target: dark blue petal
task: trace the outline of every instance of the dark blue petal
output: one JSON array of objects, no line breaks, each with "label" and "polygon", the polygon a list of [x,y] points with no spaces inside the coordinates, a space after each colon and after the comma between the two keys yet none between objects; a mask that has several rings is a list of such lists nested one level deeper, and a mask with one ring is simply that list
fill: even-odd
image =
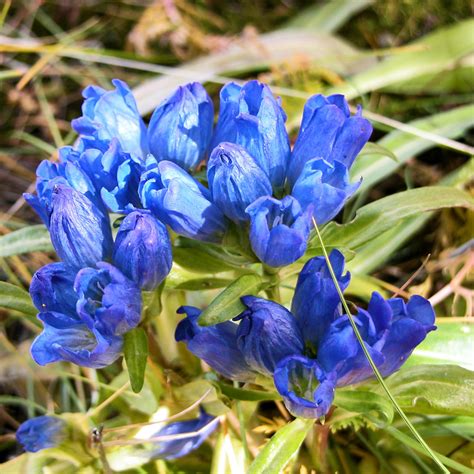
[{"label": "dark blue petal", "polygon": [[279,361],[289,355],[303,354],[304,345],[303,338],[294,316],[284,307],[274,302],[252,296],[241,297],[242,303],[248,308],[234,320],[241,320],[237,332],[237,346],[244,355],[245,360],[252,369],[265,375],[272,375]]},{"label": "dark blue petal", "polygon": [[219,418],[215,418],[209,415],[201,408],[199,418],[171,423],[152,435],[152,437],[170,436],[177,435],[191,434],[199,431],[199,434],[185,438],[173,440],[163,441],[157,442],[158,448],[153,448],[152,458],[156,458],[169,460],[183,457],[199,447],[215,430],[219,423]]},{"label": "dark blue petal", "polygon": [[142,289],[151,291],[161,283],[171,270],[172,260],[171,242],[165,226],[150,214],[140,211],[135,211],[128,215],[121,224],[115,242],[113,257],[114,263],[122,272]]},{"label": "dark blue petal", "polygon": [[84,102],[82,108],[83,116],[72,121],[73,128],[81,135],[93,139],[108,141],[114,138],[118,139],[124,151],[139,157],[145,156],[148,151],[146,132],[146,128],[141,118],[131,91],[126,83],[117,79],[112,80],[115,90],[108,91],[96,86],[89,86],[83,92]]},{"label": "dark blue petal", "polygon": [[50,230],[51,240],[58,255],[65,263],[75,268],[79,268],[90,265],[94,265],[97,261],[105,260],[111,257],[113,241],[108,216],[104,215],[90,200],[70,187],[61,184],[54,187],[51,207],[50,224]]},{"label": "dark blue petal", "polygon": [[212,132],[214,113],[212,101],[202,85],[198,83],[191,83],[184,86],[180,86],[167,98],[162,102],[154,112],[149,125],[148,136],[150,151],[158,161],[167,160],[178,164],[186,170],[195,169],[204,158],[211,138]]},{"label": "dark blue petal", "polygon": [[350,168],[356,156],[368,140],[372,132],[372,126],[367,120],[361,117],[360,107],[355,116],[350,117],[349,106],[342,95],[335,95],[327,97],[316,95],[309,99],[305,106],[301,127],[290,160],[288,170],[288,179],[291,186],[296,182],[306,162],[315,158],[321,158],[332,164],[337,161]]},{"label": "dark blue petal", "polygon": [[273,267],[288,265],[299,259],[305,252],[311,225],[311,209],[303,212],[298,202],[290,196],[286,196],[280,201],[269,196],[265,196],[258,199],[245,209],[250,218],[250,241],[252,249],[259,259],[266,264]]},{"label": "dark blue petal", "polygon": [[97,331],[93,332],[85,325],[79,325],[57,328],[45,323],[44,331],[33,341],[31,348],[31,353],[33,360],[40,365],[45,365],[53,362],[66,361],[74,363],[80,366],[92,368],[102,368],[111,364],[121,355],[122,345],[122,338],[114,336],[108,337],[104,337]]},{"label": "dark blue petal", "polygon": [[227,378],[238,381],[253,381],[256,375],[248,365],[242,353],[237,346],[237,325],[229,321],[212,326],[203,327],[198,324],[197,320],[201,312],[198,308],[186,306],[178,308],[178,313],[188,315],[178,325],[175,334],[176,340],[185,342],[189,350],[195,355],[204,361],[215,370]]},{"label": "dark blue petal", "polygon": [[[292,303],[291,309],[297,320],[304,336],[306,345],[315,354],[323,335],[332,322],[340,315],[340,299],[324,257],[315,257],[306,263],[299,275]],[[340,287],[344,291],[350,283],[350,273],[343,275],[344,267],[344,256],[337,250],[333,250],[329,258]]]},{"label": "dark blue petal", "polygon": [[425,338],[429,332],[436,329],[434,311],[429,301],[420,296],[415,295],[405,304],[401,298],[387,300],[393,311],[393,321],[386,341],[382,351],[385,357],[385,362],[380,368],[382,375],[387,376],[399,369],[404,363],[413,351]]},{"label": "dark blue petal", "polygon": [[244,148],[224,141],[212,151],[208,164],[207,174],[213,200],[221,209],[225,215],[237,223],[248,220],[248,216],[245,211],[248,206],[261,196],[272,196],[272,186],[266,174]]},{"label": "dark blue petal", "polygon": [[274,380],[275,386],[283,398],[285,405],[294,416],[306,418],[319,418],[325,415],[329,410],[332,404],[334,397],[336,377],[334,373],[325,373],[316,361],[305,357],[296,355],[290,356],[280,361],[274,373]]},{"label": "dark blue petal", "polygon": [[37,452],[41,450],[58,446],[67,436],[67,423],[63,420],[54,416],[42,416],[30,419],[21,424],[16,433],[16,439],[23,447],[28,452]]},{"label": "dark blue petal", "polygon": [[285,126],[286,116],[278,100],[274,98],[269,86],[254,80],[248,82],[242,87],[234,83],[228,83],[222,88],[220,96],[220,111],[217,126],[212,140],[211,149],[216,148],[221,142],[229,142],[242,146],[255,160],[268,176],[272,185],[277,189],[283,187],[287,165],[290,154],[290,147],[288,135]]},{"label": "dark blue petal", "polygon": [[352,184],[349,181],[349,174],[347,168],[343,164],[336,161],[332,164],[320,158],[316,158],[308,161],[304,166],[301,173],[295,183],[292,190],[292,194],[300,203],[303,209],[313,205],[313,214],[319,226],[324,224],[335,217],[342,208],[344,204],[360,186],[360,182]]},{"label": "dark blue petal", "polygon": [[72,270],[63,263],[54,263],[41,267],[34,275],[31,282],[29,291],[34,304],[40,312],[57,312],[70,314],[75,316],[75,308],[77,300],[77,296],[73,289],[73,285],[76,274],[76,272]]},{"label": "dark blue petal", "polygon": [[177,165],[168,161],[157,162],[151,157],[147,162],[147,170],[142,177],[139,190],[143,205],[163,222],[168,225],[177,233],[198,240],[217,243],[222,241],[227,225],[227,221],[220,209],[212,202],[210,192],[191,176]]},{"label": "dark blue petal", "polygon": [[116,268],[108,263],[100,262],[96,268],[85,268],[79,271],[74,282],[74,288],[78,296],[77,311],[83,322],[93,331],[97,330],[105,336],[119,336],[136,327],[140,320],[141,314],[141,294],[139,288]]}]

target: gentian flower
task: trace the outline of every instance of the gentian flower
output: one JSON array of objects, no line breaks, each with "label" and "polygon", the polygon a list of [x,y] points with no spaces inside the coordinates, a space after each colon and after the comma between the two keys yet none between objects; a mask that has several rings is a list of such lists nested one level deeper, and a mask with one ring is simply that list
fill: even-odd
[{"label": "gentian flower", "polygon": [[213,200],[221,209],[225,215],[237,223],[248,220],[248,216],[245,211],[250,204],[260,197],[272,194],[272,186],[266,174],[243,147],[231,143],[223,142],[213,150],[209,159],[207,171],[208,180]]},{"label": "gentian flower", "polygon": [[200,446],[215,430],[219,423],[219,418],[215,418],[208,414],[201,408],[200,413],[198,418],[189,420],[170,423],[151,436],[154,437],[168,436],[189,434],[200,431],[200,433],[193,436],[174,440],[162,441],[157,443],[158,447],[153,449],[152,458],[170,460],[179,458],[185,456]]},{"label": "gentian flower", "polygon": [[[314,257],[306,263],[299,275],[292,302],[291,311],[297,320],[302,331],[306,347],[315,355],[323,335],[332,322],[340,315],[341,309],[340,299],[324,257]],[[342,292],[348,287],[350,280],[349,271],[344,276],[344,255],[335,248],[330,254],[329,258]]]},{"label": "gentian flower", "polygon": [[250,241],[252,249],[259,259],[268,266],[277,267],[288,265],[299,259],[305,253],[311,226],[311,207],[303,212],[298,201],[291,196],[286,196],[280,201],[269,196],[265,196],[258,199],[246,208],[246,212],[250,217]]},{"label": "gentian flower", "polygon": [[157,287],[166,277],[171,270],[172,260],[171,244],[166,227],[151,214],[141,211],[136,211],[127,215],[121,224],[116,238],[113,255],[113,260],[116,266],[120,268],[126,276],[136,283],[140,288],[150,291]]},{"label": "gentian flower", "polygon": [[372,127],[369,121],[363,118],[361,108],[351,117],[349,107],[343,95],[333,95],[326,97],[319,94],[313,96],[306,102],[299,133],[290,158],[287,177],[292,187],[301,173],[306,162],[314,158],[321,158],[332,164],[337,161],[343,164],[349,169],[357,155],[368,140],[372,132]]},{"label": "gentian flower", "polygon": [[235,380],[244,382],[253,380],[256,374],[252,370],[245,360],[244,356],[237,346],[237,324],[228,321],[214,326],[203,327],[198,324],[198,319],[201,312],[198,308],[187,306],[182,306],[176,311],[180,314],[186,314],[186,318],[181,321],[178,325],[175,332],[175,338],[178,342],[182,341],[186,343],[188,349],[195,355],[203,360],[214,369],[226,377]]},{"label": "gentian flower", "polygon": [[320,366],[316,360],[299,355],[291,355],[286,358],[281,360],[274,372],[274,380],[275,386],[283,398],[285,404],[289,411],[295,416],[306,418],[319,418],[325,415],[329,410],[334,399],[336,376],[334,372],[330,373],[326,373]]},{"label": "gentian flower", "polygon": [[186,85],[180,86],[155,109],[148,128],[148,139],[150,151],[158,161],[166,160],[176,163],[186,170],[193,170],[204,159],[212,134],[214,114],[213,103],[203,86],[199,83],[195,82]]},{"label": "gentian flower", "polygon": [[222,212],[212,201],[210,192],[196,180],[179,166],[169,161],[162,161],[158,163],[153,157],[149,157],[147,161],[146,170],[141,179],[139,190],[143,206],[148,209],[160,220],[171,227],[177,233],[198,240],[216,243],[221,242],[227,227],[227,222]]},{"label": "gentian flower", "polygon": [[350,184],[348,170],[342,162],[335,161],[331,164],[323,159],[315,158],[305,163],[301,173],[295,183],[292,190],[292,196],[298,200],[304,210],[311,206],[313,207],[313,214],[319,226],[324,224],[335,217],[342,208],[345,202],[353,195],[360,185],[360,182]]},{"label": "gentian flower", "polygon": [[[383,375],[387,376],[399,369],[417,345],[425,339],[427,333],[435,329],[434,323],[435,317],[434,312],[429,302],[420,296],[413,296],[406,305],[400,298],[385,301],[381,295],[374,291],[367,310],[360,309],[354,318],[366,346],[373,360]],[[358,342],[347,317],[343,315],[333,322],[324,336],[318,354],[318,359],[325,370],[336,370],[338,375],[338,385],[343,386],[360,382],[373,376],[372,370]]]},{"label": "gentian flower", "polygon": [[37,452],[44,449],[56,447],[67,438],[67,424],[63,419],[53,416],[40,416],[28,420],[21,424],[16,433],[16,439],[23,447],[28,452]]},{"label": "gentian flower", "polygon": [[114,138],[118,139],[123,151],[139,157],[145,157],[148,152],[148,147],[146,133],[146,128],[138,111],[132,92],[126,83],[114,78],[112,82],[116,89],[107,91],[97,86],[90,86],[84,89],[83,94],[85,100],[82,106],[82,117],[72,121],[72,127],[82,136],[89,139],[97,139],[103,141],[109,141]]},{"label": "gentian flower", "polygon": [[124,152],[117,138],[113,138],[109,141],[91,140],[83,139],[79,140],[78,148],[64,147],[59,150],[60,160],[67,164],[72,163],[86,175],[94,185],[96,194],[111,211],[118,213],[128,212],[141,207],[138,191],[139,180],[144,167],[141,159],[132,154]]},{"label": "gentian flower", "polygon": [[274,302],[252,296],[243,296],[240,301],[248,308],[235,319],[240,321],[237,332],[237,345],[249,366],[254,370],[265,375],[272,375],[279,361],[287,356],[303,353],[304,345],[302,334],[293,315],[284,307]]},{"label": "gentian flower", "polygon": [[[175,336],[177,340],[188,341],[188,349],[224,376],[236,380],[249,380],[240,375],[242,371],[251,369],[256,373],[273,377],[274,383],[291,413],[299,417],[318,418],[327,413],[333,401],[335,388],[361,382],[373,376],[373,372],[364,355],[347,316],[341,314],[341,307],[337,291],[324,258],[316,257],[307,262],[299,277],[292,305],[292,313],[276,303],[252,296],[245,296],[240,299],[247,308],[233,320],[239,323],[235,337],[235,326],[230,322],[203,328],[196,324],[200,311],[194,308],[185,308],[189,316],[179,324]],[[354,318],[365,344],[372,358],[384,376],[388,376],[399,368],[415,348],[434,327],[434,312],[428,301],[419,296],[414,297],[406,304],[398,298],[386,301],[375,292],[367,310],[360,309]],[[343,275],[344,259],[340,252],[333,250],[329,257],[341,289],[346,288],[349,283],[350,274]],[[224,327],[230,332],[223,338]],[[201,339],[195,336],[200,333]]]},{"label": "gentian flower", "polygon": [[31,348],[32,358],[41,365],[63,360],[87,367],[100,368],[111,364],[119,357],[122,349],[122,339],[119,335],[138,323],[140,316],[140,290],[116,269],[107,263],[98,264],[98,270],[89,268],[81,271],[76,275],[76,271],[62,263],[54,263],[41,268],[35,273],[30,286],[30,292],[33,302],[39,311],[38,317],[44,324],[44,330],[34,341]]},{"label": "gentian flower", "polygon": [[54,184],[51,196],[49,220],[49,227],[52,243],[59,257],[70,266],[76,268],[92,265],[101,260],[105,260],[111,258],[113,241],[110,226],[109,218],[86,197],[65,184]]},{"label": "gentian flower", "polygon": [[141,293],[136,284],[130,280],[111,264],[104,262],[98,262],[95,268],[84,268],[77,273],[74,284],[74,290],[78,296],[78,301],[76,306],[77,312],[82,320],[92,329],[97,329],[102,335],[121,335],[138,325],[141,315]]},{"label": "gentian flower", "polygon": [[230,82],[223,87],[220,93],[220,109],[219,116],[211,147],[213,149],[223,142],[229,142],[242,146],[254,159],[266,174],[275,189],[279,189],[283,187],[290,150],[289,138],[285,127],[286,115],[282,108],[280,99],[275,99],[269,87],[257,81],[253,80],[248,82],[243,86]]}]

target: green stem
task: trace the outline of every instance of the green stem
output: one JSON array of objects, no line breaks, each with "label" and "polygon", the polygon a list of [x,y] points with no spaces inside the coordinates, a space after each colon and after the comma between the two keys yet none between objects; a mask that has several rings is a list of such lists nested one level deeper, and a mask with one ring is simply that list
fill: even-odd
[{"label": "green stem", "polygon": [[277,268],[269,267],[263,264],[263,270],[264,274],[270,282],[270,286],[264,290],[266,294],[267,294],[268,298],[276,302],[281,303],[280,287],[279,286],[280,282],[279,269]]},{"label": "green stem", "polygon": [[391,393],[377,367],[373,361],[366,347],[355,322],[343,294],[333,269],[321,235],[315,219],[313,217],[313,223],[325,258],[332,278],[344,309],[349,319],[351,325],[358,341],[378,381],[386,393],[399,415],[405,423],[414,437],[441,470],[444,473],[449,474],[449,471],[443,464],[431,449],[421,436],[405,414]]},{"label": "green stem", "polygon": [[[245,464],[247,468],[250,464],[250,460],[251,461],[249,449],[246,436],[245,423],[244,416],[242,408],[240,401],[236,400],[236,407],[240,428],[241,439],[244,452],[245,460]],[[238,389],[240,384],[234,380],[234,387]]]}]

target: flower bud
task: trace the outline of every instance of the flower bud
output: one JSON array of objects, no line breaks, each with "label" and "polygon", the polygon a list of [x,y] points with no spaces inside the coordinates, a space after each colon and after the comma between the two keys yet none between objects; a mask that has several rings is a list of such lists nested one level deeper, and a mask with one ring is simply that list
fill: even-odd
[{"label": "flower bud", "polygon": [[68,265],[77,268],[93,265],[98,262],[111,257],[113,241],[108,217],[102,212],[86,197],[65,184],[58,184],[53,187],[51,202],[51,211],[49,221],[49,227],[52,243],[59,257]]},{"label": "flower bud", "polygon": [[23,447],[28,452],[37,452],[44,449],[56,447],[67,438],[67,433],[68,429],[67,424],[63,419],[55,416],[40,416],[28,420],[21,424],[16,433],[16,439]]},{"label": "flower bud", "polygon": [[202,85],[196,82],[179,87],[157,107],[152,116],[148,129],[148,138],[150,151],[158,161],[166,160],[176,163],[186,170],[193,170],[204,159],[212,134],[214,111],[211,99]]},{"label": "flower bud", "polygon": [[132,92],[126,83],[114,78],[111,83],[115,86],[115,90],[106,90],[97,86],[87,86],[82,93],[85,100],[82,107],[83,116],[72,121],[72,125],[75,131],[87,138],[109,141],[114,138],[118,139],[123,150],[138,157],[144,157],[148,151],[146,128],[138,111]]},{"label": "flower bud", "polygon": [[265,196],[258,199],[245,209],[250,218],[250,240],[253,251],[262,262],[271,267],[278,267],[288,265],[299,259],[305,252],[310,231],[311,221],[311,209],[303,212],[297,200],[290,196],[286,196],[280,201],[269,196]]},{"label": "flower bud", "polygon": [[113,255],[114,264],[129,278],[133,281],[142,289],[150,291],[157,287],[166,277],[170,271],[172,264],[171,242],[166,228],[163,224],[150,214],[142,211],[136,211],[127,215],[121,224],[116,238]]},{"label": "flower bud", "polygon": [[211,147],[213,149],[223,142],[229,142],[242,146],[254,159],[266,174],[273,186],[277,189],[283,188],[290,151],[290,145],[288,135],[285,127],[286,115],[281,107],[280,100],[274,98],[269,87],[253,79],[242,86],[230,82],[223,87],[220,94],[220,109],[219,116]]},{"label": "flower bud", "polygon": [[225,215],[237,223],[248,220],[248,216],[245,211],[248,206],[261,196],[272,196],[272,186],[266,174],[244,148],[238,145],[223,142],[212,151],[209,161],[207,172],[208,180],[214,202],[221,208]]}]

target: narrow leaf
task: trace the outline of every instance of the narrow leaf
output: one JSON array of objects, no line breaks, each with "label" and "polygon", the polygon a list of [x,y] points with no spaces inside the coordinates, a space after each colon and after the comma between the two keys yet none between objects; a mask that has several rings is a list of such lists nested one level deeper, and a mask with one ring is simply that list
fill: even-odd
[{"label": "narrow leaf", "polygon": [[474,199],[464,191],[447,187],[433,186],[409,190],[391,195],[371,203],[359,209],[354,219],[349,223],[342,225],[332,222],[322,230],[323,239],[331,245],[347,247],[354,250],[368,242],[393,226],[403,219],[424,212],[451,207],[459,207],[474,208]]},{"label": "narrow leaf", "polygon": [[7,257],[31,252],[42,251],[51,251],[53,250],[48,231],[44,225],[34,225],[20,229],[0,237],[0,257]]},{"label": "narrow leaf", "polygon": [[32,303],[29,293],[23,289],[15,285],[5,282],[0,282],[0,307],[18,311],[26,315],[30,315],[35,316],[38,312]]},{"label": "narrow leaf", "polygon": [[304,440],[307,434],[314,424],[314,420],[297,418],[293,421],[282,428],[275,434],[254,460],[249,469],[248,474],[276,474],[281,473],[283,469],[297,452]]},{"label": "narrow leaf", "polygon": [[252,294],[256,294],[260,289],[262,285],[262,280],[260,276],[252,274],[243,275],[237,279],[218,295],[202,313],[199,319],[199,324],[204,326],[213,325],[229,320],[238,315],[245,309],[244,305],[240,301],[241,296]]},{"label": "narrow leaf", "polygon": [[148,343],[147,336],[143,328],[137,327],[128,332],[124,336],[124,355],[128,370],[132,390],[136,393],[140,392],[143,386],[148,353]]}]

